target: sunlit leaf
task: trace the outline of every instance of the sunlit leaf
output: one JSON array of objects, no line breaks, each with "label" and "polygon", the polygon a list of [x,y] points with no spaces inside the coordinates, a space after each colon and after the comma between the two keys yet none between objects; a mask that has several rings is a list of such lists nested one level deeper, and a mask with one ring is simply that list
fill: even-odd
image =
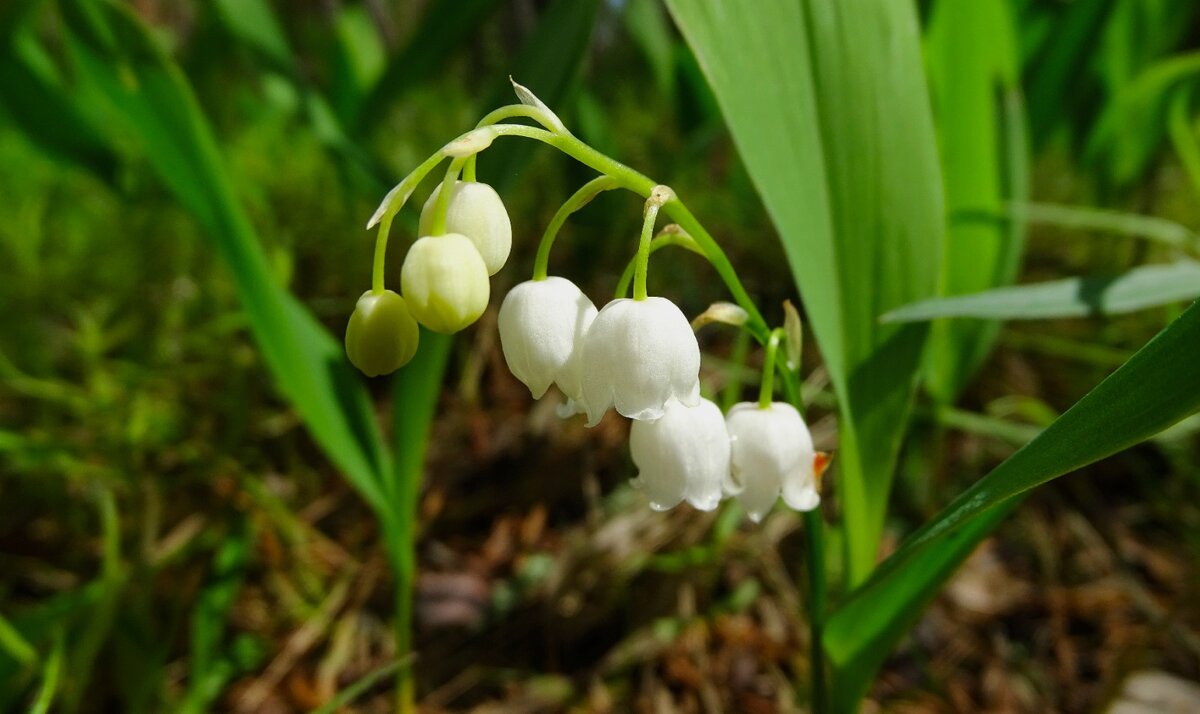
[{"label": "sunlit leaf", "polygon": [[77,90],[138,144],[161,179],[197,218],[230,269],[252,331],[279,386],[299,412],[318,443],[368,501],[381,510],[385,505],[379,482],[390,467],[360,378],[352,372],[340,346],[321,325],[275,282],[258,238],[232,191],[223,162],[209,126],[182,74],[125,6],[110,2],[74,2],[63,3],[69,33],[67,43],[76,73]]},{"label": "sunlit leaf", "polygon": [[1196,345],[1200,343],[1200,302],[1189,307],[1181,316],[1023,448],[952,501],[890,556],[867,582],[836,608],[825,629],[825,647],[841,686],[833,693],[845,712],[853,709],[884,659],[961,562],[990,531],[995,528],[1030,489],[1141,442],[1200,409],[1200,370],[1196,369]]},{"label": "sunlit leaf", "polygon": [[1022,320],[1120,314],[1161,305],[1193,300],[1200,295],[1200,262],[1181,261],[1173,264],[1142,266],[1116,276],[1080,277],[999,288],[972,294],[920,301],[886,313],[881,319],[886,322],[910,322],[952,317],[997,320]]},{"label": "sunlit leaf", "polygon": [[778,229],[812,328],[840,398],[839,492],[845,511],[850,581],[861,581],[874,565],[896,454],[910,407],[925,330],[879,324],[878,314],[934,293],[941,256],[943,224],[942,188],[927,92],[921,62],[917,20],[911,3],[886,0],[811,0],[803,3],[769,0],[748,6],[732,3],[668,0],[667,4],[715,92],[741,157]]}]

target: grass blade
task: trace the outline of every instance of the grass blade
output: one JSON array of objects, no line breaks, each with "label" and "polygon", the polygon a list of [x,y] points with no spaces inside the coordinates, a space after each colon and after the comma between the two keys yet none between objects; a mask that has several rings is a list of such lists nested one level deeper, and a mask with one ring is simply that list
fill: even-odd
[{"label": "grass blade", "polygon": [[435,0],[429,3],[422,17],[420,26],[412,33],[412,39],[407,46],[390,60],[379,79],[369,91],[357,114],[341,117],[347,126],[357,126],[363,133],[367,132],[386,116],[386,108],[414,86],[432,76],[441,68],[447,65],[450,53],[481,25],[483,18],[494,8],[495,0]]},{"label": "grass blade", "polygon": [[874,565],[896,455],[910,407],[926,330],[880,324],[877,315],[934,293],[942,250],[943,213],[939,170],[914,8],[910,3],[879,0],[811,0],[804,3],[770,0],[754,4],[753,10],[715,1],[668,0],[667,4],[712,86],[743,161],[778,229],[809,318],[840,398],[841,430],[839,486],[844,497],[850,581],[861,581]]},{"label": "grass blade", "polygon": [[66,41],[76,71],[77,89],[92,105],[102,108],[109,121],[138,143],[152,167],[185,207],[195,215],[231,271],[252,331],[280,388],[299,412],[314,438],[368,502],[379,510],[387,507],[380,482],[390,466],[361,381],[351,370],[340,346],[299,303],[276,284],[256,234],[234,195],[212,132],[181,72],[155,44],[151,36],[125,6],[105,1],[76,0],[62,4],[69,34]]},{"label": "grass blade", "polygon": [[1065,229],[1089,231],[1151,240],[1175,248],[1200,253],[1200,236],[1183,225],[1165,218],[1092,207],[1041,203],[1020,203],[1009,205],[1003,215],[1034,224],[1047,225]]},{"label": "grass blade", "polygon": [[1024,320],[1120,314],[1157,306],[1200,298],[1200,262],[1180,261],[1173,264],[1142,266],[1117,276],[1078,277],[1032,284],[1004,287],[972,294],[920,301],[887,313],[880,319],[886,322],[911,322],[953,317],[995,320]]},{"label": "grass blade", "polygon": [[1195,346],[1200,343],[1200,303],[1196,303],[1023,448],[955,499],[888,558],[865,585],[861,587],[836,609],[827,625],[825,644],[840,686],[835,693],[843,710],[851,710],[864,692],[879,665],[962,560],[1012,510],[1028,490],[1143,441],[1200,409],[1200,370],[1195,369]]}]

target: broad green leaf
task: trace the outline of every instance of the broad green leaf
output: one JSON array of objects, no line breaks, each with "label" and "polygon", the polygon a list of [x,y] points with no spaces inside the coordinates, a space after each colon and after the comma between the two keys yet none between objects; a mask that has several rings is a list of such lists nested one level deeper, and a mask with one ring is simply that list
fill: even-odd
[{"label": "broad green leaf", "polygon": [[361,379],[351,370],[340,346],[300,304],[277,285],[255,232],[232,191],[216,142],[185,78],[126,7],[109,1],[74,0],[63,4],[68,31],[67,45],[75,70],[76,89],[91,104],[103,110],[111,123],[137,144],[162,180],[195,216],[230,269],[252,331],[279,386],[298,411],[317,442],[370,504],[381,510],[386,506],[380,483],[390,468]]},{"label": "broad green leaf", "polygon": [[943,206],[929,99],[921,64],[917,20],[911,2],[888,0],[766,0],[749,7],[710,0],[668,0],[667,4],[715,92],[741,157],[779,232],[811,324],[840,399],[839,488],[844,507],[850,581],[860,582],[874,565],[897,451],[909,411],[926,330],[879,324],[877,316],[892,308],[934,294],[942,252]]},{"label": "broad green leaf", "polygon": [[[1018,220],[1001,223],[954,221],[955,213],[967,209],[997,212],[1006,201],[1025,201],[1028,196],[1028,171],[1013,22],[1005,0],[940,0],[935,6],[925,46],[945,181],[946,209],[950,217],[941,276],[941,292],[947,296],[972,293],[1014,281],[1024,240],[1024,224]],[[937,402],[951,404],[990,352],[1000,329],[995,323],[939,322],[932,325],[924,372],[925,387]]]},{"label": "broad green leaf", "polygon": [[1200,409],[1200,370],[1196,369],[1196,347],[1200,342],[1200,303],[1194,304],[1125,363],[1013,456],[961,494],[905,542],[866,582],[835,610],[825,629],[825,646],[839,684],[834,693],[840,711],[853,711],[881,663],[960,563],[1031,489],[1147,439]]},{"label": "broad green leaf", "polygon": [[883,322],[911,322],[953,317],[998,320],[1040,319],[1120,314],[1161,305],[1193,300],[1200,295],[1200,262],[1180,261],[1173,264],[1142,266],[1116,276],[1082,277],[998,288],[973,294],[925,300],[901,307],[882,316]]}]

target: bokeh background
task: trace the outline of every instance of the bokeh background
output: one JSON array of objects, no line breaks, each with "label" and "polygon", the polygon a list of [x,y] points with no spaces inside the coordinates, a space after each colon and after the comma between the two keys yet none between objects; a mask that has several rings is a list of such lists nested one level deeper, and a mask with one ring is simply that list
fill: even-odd
[{"label": "bokeh background", "polygon": [[[388,711],[393,580],[372,513],[318,447],[275,384],[249,327],[219,226],[187,197],[207,190],[201,178],[168,164],[155,135],[105,120],[76,45],[131,40],[86,36],[88,0],[6,0],[0,7],[0,705],[21,712],[51,695],[51,712],[310,711],[357,682],[364,686],[344,711]],[[793,711],[807,663],[798,515],[781,510],[754,526],[734,511],[653,513],[628,483],[627,424],[611,417],[594,429],[554,417],[552,403],[535,403],[502,363],[494,313],[506,288],[526,278],[542,227],[590,172],[548,149],[499,144],[479,160],[480,177],[501,191],[514,225],[514,257],[493,282],[493,308],[453,342],[428,445],[420,503],[415,668],[423,711]],[[727,250],[755,299],[778,321],[783,299],[799,300],[777,236],[740,162],[697,61],[655,0],[310,0],[133,0],[126,4],[191,88],[235,198],[267,256],[271,279],[288,288],[337,338],[369,278],[373,235],[362,227],[388,188],[432,151],[510,98],[509,75],[536,91],[583,140],[675,189]],[[1194,697],[1200,672],[1200,472],[1195,417],[1151,441],[1043,489],[974,554],[882,671],[868,705],[888,711],[1099,711],[1130,697],[1129,676],[1156,672],[1155,690]],[[1110,273],[1198,254],[1200,163],[1192,98],[1200,76],[1198,4],[1187,0],[1014,0],[1006,4],[1019,63],[1011,93],[1025,105],[1031,208],[1018,282]],[[885,550],[1078,399],[1181,311],[1182,302],[1120,315],[1009,323],[955,407],[920,399],[902,457]],[[601,302],[636,246],[641,201],[627,195],[603,195],[569,221],[551,264]],[[715,327],[704,329],[705,387],[732,399],[753,393],[760,356]],[[650,285],[694,314],[726,296],[701,260],[682,251],[655,257]],[[803,369],[817,447],[837,452],[837,430],[818,345],[807,339]],[[393,233],[388,273],[393,280],[417,221],[408,208]],[[380,421],[394,419],[390,380],[368,381]],[[836,470],[824,499],[829,517],[837,516]],[[928,72],[936,78],[946,54],[927,52]],[[918,3],[927,28],[937,2]],[[49,667],[58,667],[52,695],[44,687]]]}]

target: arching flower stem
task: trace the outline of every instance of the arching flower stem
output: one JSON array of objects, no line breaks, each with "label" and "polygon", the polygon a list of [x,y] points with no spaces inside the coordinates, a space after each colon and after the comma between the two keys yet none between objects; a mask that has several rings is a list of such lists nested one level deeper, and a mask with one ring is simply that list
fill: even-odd
[{"label": "arching flower stem", "polygon": [[674,197],[674,192],[666,186],[659,185],[655,187],[646,201],[641,232],[635,266],[633,290],[633,299],[637,301],[645,300],[648,296],[647,285],[648,260],[651,251],[650,247],[655,225],[660,208],[668,200]]},{"label": "arching flower stem", "polygon": [[459,157],[452,160],[443,179],[434,208],[431,230],[432,235],[437,236],[443,235],[446,231],[447,215],[450,199],[456,181],[463,166],[467,159]]},{"label": "arching flower stem", "polygon": [[[652,254],[663,248],[671,246],[681,247],[707,259],[707,254],[699,248],[695,241],[675,224],[670,224],[651,240],[649,251]],[[638,258],[636,254],[627,264],[618,281],[617,287],[614,292],[614,298],[622,298],[627,295],[633,279]]]},{"label": "arching flower stem", "polygon": [[775,328],[770,333],[766,346],[766,353],[763,365],[758,404],[760,409],[768,409],[774,400],[774,380],[777,364],[778,350],[780,342],[785,336],[783,328]]},{"label": "arching flower stem", "polygon": [[584,207],[600,193],[621,187],[612,176],[602,175],[585,184],[563,203],[551,220],[541,238],[535,259],[532,280],[539,281],[546,279],[548,272],[548,262],[551,249],[559,231],[569,216]]}]

